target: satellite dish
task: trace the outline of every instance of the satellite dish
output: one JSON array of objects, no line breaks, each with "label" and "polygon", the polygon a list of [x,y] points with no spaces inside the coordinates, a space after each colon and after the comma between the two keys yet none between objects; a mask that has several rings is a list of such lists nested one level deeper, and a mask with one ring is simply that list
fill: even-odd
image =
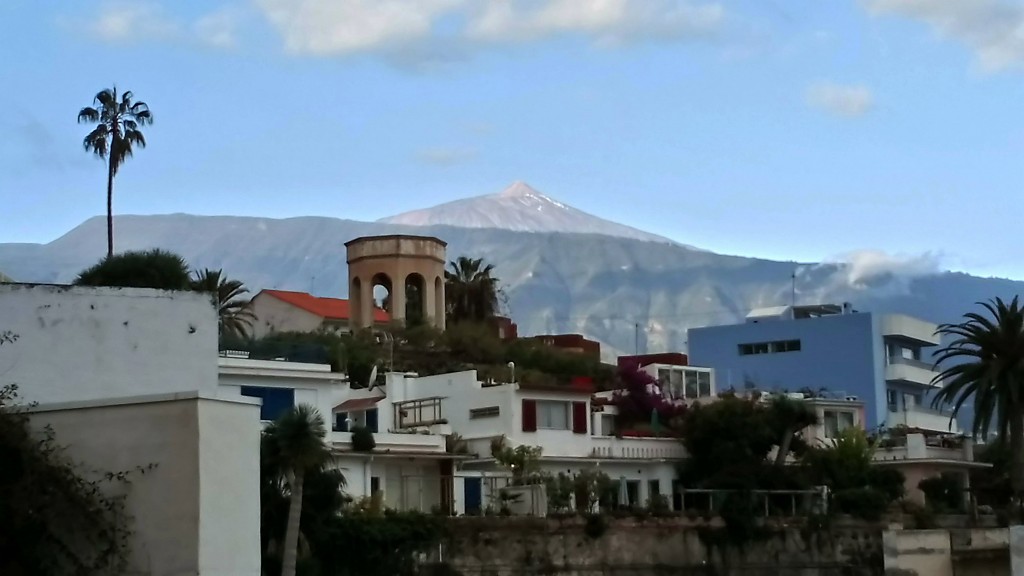
[{"label": "satellite dish", "polygon": [[371,371],[368,382],[368,390],[373,390],[376,386],[377,374],[378,370],[376,365],[374,365]]}]

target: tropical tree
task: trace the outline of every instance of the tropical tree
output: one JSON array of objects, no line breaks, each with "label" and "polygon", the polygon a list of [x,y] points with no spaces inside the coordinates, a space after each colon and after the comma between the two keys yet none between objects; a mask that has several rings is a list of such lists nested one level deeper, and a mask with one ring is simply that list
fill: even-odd
[{"label": "tropical tree", "polygon": [[96,123],[95,127],[83,140],[84,148],[107,162],[107,257],[113,256],[113,223],[112,208],[113,180],[120,167],[133,153],[134,147],[145,148],[146,142],[140,127],[152,123],[153,118],[147,104],[141,101],[133,102],[133,92],[125,91],[118,100],[117,88],[101,90],[94,98],[93,106],[82,108],[78,115],[78,123]]},{"label": "tropical tree", "polygon": [[968,312],[961,323],[941,324],[936,333],[951,338],[949,344],[939,350],[936,367],[952,361],[959,362],[944,368],[933,381],[944,385],[933,399],[933,405],[953,403],[953,418],[968,400],[973,400],[975,414],[972,433],[985,439],[994,426],[1000,437],[1008,438],[1011,458],[1010,475],[1012,489],[1019,505],[1024,497],[1024,311],[1017,296],[1008,303],[999,298],[978,303],[988,313]]},{"label": "tropical tree", "polygon": [[107,256],[94,265],[82,271],[75,280],[75,284],[85,286],[133,287],[171,290],[191,290],[191,280],[187,263],[181,256],[161,249],[154,249],[146,251],[130,251],[111,256]]},{"label": "tropical tree", "polygon": [[214,304],[217,308],[219,319],[219,330],[222,335],[228,335],[244,337],[252,327],[255,317],[248,305],[248,300],[242,296],[249,292],[241,281],[229,279],[225,277],[222,270],[205,269],[201,271],[196,270],[191,281],[191,288],[195,291],[205,292],[211,294]]},{"label": "tropical tree", "polygon": [[767,416],[771,425],[779,436],[779,448],[776,455],[775,466],[784,466],[798,433],[807,427],[817,424],[818,420],[815,412],[804,402],[791,399],[783,394],[773,397],[768,407],[768,412]]},{"label": "tropical tree", "polygon": [[492,276],[494,265],[484,264],[482,259],[475,259],[460,255],[458,259],[449,263],[450,269],[445,271],[446,310],[449,320],[454,323],[462,321],[481,321],[496,315],[498,311],[500,290],[498,280]]},{"label": "tropical tree", "polygon": [[321,414],[310,405],[300,404],[282,415],[264,430],[263,456],[264,466],[278,470],[282,479],[286,482],[290,497],[283,549],[282,576],[295,576],[304,484],[307,473],[321,469],[331,460],[330,451],[324,440],[326,435],[325,423]]}]

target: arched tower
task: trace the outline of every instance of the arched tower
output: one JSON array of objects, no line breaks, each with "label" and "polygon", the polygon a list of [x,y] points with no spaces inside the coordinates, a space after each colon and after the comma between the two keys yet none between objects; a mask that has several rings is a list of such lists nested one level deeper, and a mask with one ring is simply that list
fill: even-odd
[{"label": "arched tower", "polygon": [[404,322],[416,317],[441,330],[445,329],[445,308],[444,271],[446,263],[446,242],[434,237],[407,235],[364,236],[346,242],[351,323],[353,327],[370,327],[373,323],[374,289],[379,286],[386,288],[388,294],[383,303],[393,320]]}]

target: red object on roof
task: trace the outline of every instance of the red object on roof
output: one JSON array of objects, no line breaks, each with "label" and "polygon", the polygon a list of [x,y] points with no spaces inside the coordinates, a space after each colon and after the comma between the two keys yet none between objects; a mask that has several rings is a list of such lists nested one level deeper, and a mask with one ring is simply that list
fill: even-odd
[{"label": "red object on roof", "polygon": [[[264,290],[261,291],[294,306],[326,319],[335,320],[349,320],[351,316],[349,300],[314,296],[308,293],[278,290]],[[385,323],[390,322],[390,317],[387,311],[375,307],[373,312],[375,323]]]},{"label": "red object on roof", "polygon": [[376,405],[383,397],[369,397],[367,398],[361,398],[349,399],[334,407],[332,412],[359,412],[374,408]]}]

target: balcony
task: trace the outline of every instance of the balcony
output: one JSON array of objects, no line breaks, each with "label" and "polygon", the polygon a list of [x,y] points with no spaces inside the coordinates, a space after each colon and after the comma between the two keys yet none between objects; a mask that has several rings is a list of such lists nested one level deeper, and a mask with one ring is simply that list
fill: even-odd
[{"label": "balcony", "polygon": [[891,382],[924,386],[941,386],[937,383],[933,383],[933,379],[938,375],[932,363],[899,357],[890,357],[889,362],[885,367],[885,378],[887,382]]},{"label": "balcony", "polygon": [[[445,453],[446,449],[445,437],[437,434],[381,432],[375,432],[373,436],[376,443],[374,453],[389,452],[416,452]],[[352,432],[333,431],[328,434],[328,441],[341,451],[351,451]]]},{"label": "balcony", "polygon": [[927,437],[922,434],[908,434],[904,436],[883,439],[875,452],[874,460],[888,462],[931,460],[937,460],[967,462],[973,462],[973,445],[970,440],[955,438]]},{"label": "balcony", "polygon": [[888,411],[886,421],[886,427],[891,428],[902,426],[909,428],[955,434],[961,432],[955,419],[951,421],[951,417],[949,413],[916,406],[909,409],[900,411]]},{"label": "balcony", "polygon": [[605,437],[592,437],[592,451],[591,456],[596,458],[657,460],[666,459],[682,459],[686,457],[686,451],[678,439],[664,438],[627,438]]},{"label": "balcony", "polygon": [[908,316],[899,314],[890,314],[882,317],[881,326],[881,333],[883,337],[912,341],[922,346],[936,346],[941,343],[940,339],[935,333],[937,325]]}]

